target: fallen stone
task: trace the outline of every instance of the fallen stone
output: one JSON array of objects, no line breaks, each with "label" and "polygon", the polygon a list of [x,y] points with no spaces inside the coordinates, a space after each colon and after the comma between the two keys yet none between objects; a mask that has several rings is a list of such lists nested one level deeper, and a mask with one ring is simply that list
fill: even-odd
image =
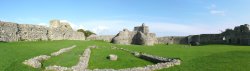
[{"label": "fallen stone", "polygon": [[118,58],[118,56],[113,54],[110,54],[108,57],[108,59],[112,61],[116,61]]},{"label": "fallen stone", "polygon": [[41,64],[42,66],[41,62],[45,60],[47,60],[51,57],[46,55],[41,55],[36,57],[35,57],[24,61],[23,64],[30,66],[34,68],[41,68]]}]

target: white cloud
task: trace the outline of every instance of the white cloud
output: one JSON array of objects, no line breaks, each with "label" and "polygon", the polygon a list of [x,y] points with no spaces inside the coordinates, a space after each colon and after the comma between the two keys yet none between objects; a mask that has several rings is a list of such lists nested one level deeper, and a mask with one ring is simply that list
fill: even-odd
[{"label": "white cloud", "polygon": [[214,4],[212,4],[208,7],[210,14],[220,16],[225,16],[226,15],[225,11],[222,10],[218,10],[217,6]]},{"label": "white cloud", "polygon": [[64,22],[69,23],[73,30],[75,30],[75,31],[79,29],[83,29],[86,28],[82,25],[79,25],[75,23],[73,23],[67,20],[60,20],[60,22]]},{"label": "white cloud", "polygon": [[119,20],[94,20],[90,21],[82,22],[81,25],[83,25],[87,28],[84,29],[92,31],[99,35],[114,35],[118,33],[120,31],[125,28],[128,29],[132,30],[132,29],[135,24],[139,24],[141,23],[131,21]]},{"label": "white cloud", "polygon": [[93,32],[98,34],[103,33],[107,33],[105,32],[111,30],[110,27],[102,25],[99,25],[94,28],[90,30],[94,31]]},{"label": "white cloud", "polygon": [[213,10],[211,10],[210,13],[214,15],[225,16],[225,11]]},{"label": "white cloud", "polygon": [[[238,22],[234,22],[230,21],[232,22],[216,22],[219,24],[213,24],[213,25],[206,23],[201,23],[197,24],[193,23],[188,23],[180,24],[176,23],[160,22],[145,22],[146,25],[149,26],[150,32],[152,32],[156,33],[157,36],[183,36],[201,34],[212,34],[221,33],[221,31],[223,31],[228,28],[232,28],[235,26],[240,25],[240,23]],[[142,22],[131,21],[121,20],[95,20],[93,21],[89,21],[76,24],[70,23],[71,26],[75,29],[81,27],[83,27],[83,29],[92,31],[99,35],[115,35],[120,31],[121,31],[125,28],[126,28],[132,31],[135,26],[138,26],[142,24]]]},{"label": "white cloud", "polygon": [[39,23],[36,25],[39,25],[49,27],[49,24],[45,23]]}]

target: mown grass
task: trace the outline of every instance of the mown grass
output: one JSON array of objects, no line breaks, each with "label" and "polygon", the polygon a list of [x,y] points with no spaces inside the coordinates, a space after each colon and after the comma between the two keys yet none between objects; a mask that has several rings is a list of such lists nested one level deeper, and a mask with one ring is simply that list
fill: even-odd
[{"label": "mown grass", "polygon": [[126,48],[132,50],[148,53],[159,56],[165,57],[176,58],[180,58],[182,59],[182,63],[180,66],[176,66],[171,68],[159,70],[160,71],[249,71],[250,63],[250,46],[243,46],[231,45],[213,44],[209,44],[211,45],[197,46],[177,45],[166,45],[146,46],[142,46],[132,45],[128,46],[122,45],[117,45],[115,46]]},{"label": "mown grass", "polygon": [[[44,67],[51,65],[58,65],[63,66],[70,67],[77,64],[80,54],[82,54],[84,50],[87,46],[94,45],[102,47],[97,49],[92,49],[92,52],[89,64],[89,69],[98,68],[112,68],[116,69],[125,68],[131,67],[144,66],[151,63],[141,59],[137,58],[126,52],[118,50],[114,50],[109,48],[111,46],[115,46],[124,48],[136,51],[143,52],[154,55],[165,57],[181,58],[182,62],[180,66],[171,67],[171,68],[159,70],[162,71],[246,71],[250,70],[250,46],[226,45],[218,44],[214,44],[199,46],[175,45],[163,45],[161,44],[153,46],[128,45],[116,45],[100,41],[75,41],[64,40],[60,41],[47,41],[25,42],[16,42],[6,43],[0,42],[0,71],[38,71],[43,70]],[[62,48],[68,47],[73,45],[77,45],[77,47],[68,52],[58,56],[52,58],[44,62],[43,63],[43,68],[37,69],[32,68],[22,64],[23,61],[32,57],[44,54],[46,55],[50,55],[50,53],[57,51]],[[115,54],[119,56],[118,61],[110,61],[105,57],[109,54]]]},{"label": "mown grass", "polygon": [[[109,48],[111,47],[103,47],[96,49],[92,49],[92,52],[89,64],[89,68],[92,69],[98,68],[99,69],[105,69],[103,68],[110,69],[112,68],[115,69],[127,68],[134,67],[145,66],[150,64],[154,64],[153,63],[143,60],[139,58],[137,58],[131,54],[127,52],[121,50],[113,49]],[[111,61],[106,57],[110,54],[114,54],[118,56],[118,60],[116,61]]]}]

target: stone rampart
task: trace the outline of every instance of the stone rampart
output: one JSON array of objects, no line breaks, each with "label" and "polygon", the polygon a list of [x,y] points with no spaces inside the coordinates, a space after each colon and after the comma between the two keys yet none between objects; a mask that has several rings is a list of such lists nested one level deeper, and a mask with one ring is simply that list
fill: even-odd
[{"label": "stone rampart", "polygon": [[107,42],[111,42],[112,40],[115,36],[113,35],[91,35],[85,39],[90,40],[102,40]]},{"label": "stone rampart", "polygon": [[187,44],[187,37],[185,36],[166,36],[164,37],[159,37],[157,38],[158,44]]},{"label": "stone rampart", "polygon": [[61,20],[52,20],[50,23],[50,27],[42,26],[38,25],[24,24],[20,24],[9,22],[4,22],[0,21],[0,41],[4,42],[21,41],[31,41],[48,40],[85,40],[85,38],[84,33],[74,31],[69,24],[70,23],[64,22],[59,21]]}]

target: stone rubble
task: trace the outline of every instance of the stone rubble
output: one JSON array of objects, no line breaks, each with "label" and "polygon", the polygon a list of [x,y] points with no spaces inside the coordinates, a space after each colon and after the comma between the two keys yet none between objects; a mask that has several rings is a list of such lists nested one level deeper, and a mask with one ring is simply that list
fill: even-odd
[{"label": "stone rubble", "polygon": [[[50,59],[48,58],[52,58],[50,57],[52,56],[56,56],[68,51],[76,47],[76,45],[73,45],[73,46],[66,48],[61,49],[58,51],[51,54],[52,55],[50,56],[47,55],[43,55],[37,56],[35,57],[24,61],[23,64],[30,66],[34,68],[39,68],[43,65],[42,64],[41,62]],[[58,66],[57,68],[59,68]]]},{"label": "stone rubble", "polygon": [[73,45],[73,46],[66,48],[60,49],[59,51],[51,53],[51,56],[57,56],[65,52],[67,52],[76,47],[76,45]]},{"label": "stone rubble", "polygon": [[118,56],[113,54],[110,54],[108,57],[108,59],[112,61],[116,61],[118,58]]},{"label": "stone rubble", "polygon": [[30,66],[34,68],[41,68],[42,64],[40,63],[45,60],[48,60],[51,56],[44,55],[40,55],[40,56],[35,57],[24,61],[23,64]]}]

